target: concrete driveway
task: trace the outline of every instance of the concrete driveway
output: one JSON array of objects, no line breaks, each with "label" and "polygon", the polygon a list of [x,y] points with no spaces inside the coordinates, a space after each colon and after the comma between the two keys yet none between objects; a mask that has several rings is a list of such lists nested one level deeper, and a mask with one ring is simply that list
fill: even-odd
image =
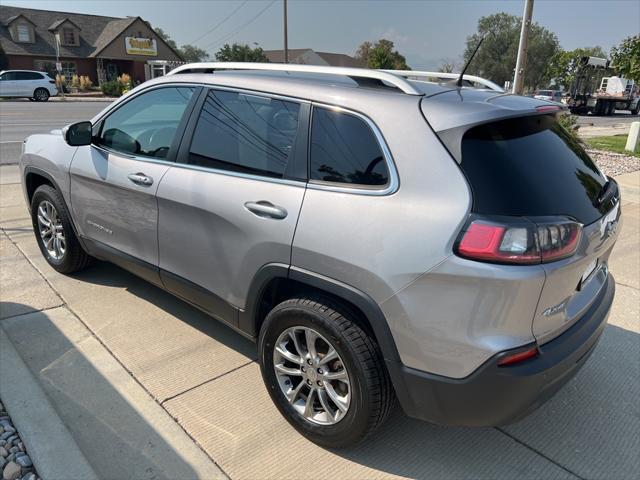
[{"label": "concrete driveway", "polygon": [[283,478],[506,478],[587,478],[628,479],[640,472],[640,417],[638,407],[640,385],[640,172],[618,178],[624,189],[624,226],[610,265],[617,282],[617,297],[603,338],[587,365],[558,395],[527,419],[509,427],[479,429],[438,427],[404,417],[398,408],[375,437],[355,448],[342,451],[325,450],[303,439],[282,419],[270,401],[259,374],[255,346],[237,334],[174,297],[112,265],[100,263],[73,277],[60,275],[47,266],[36,245],[14,167],[1,167],[0,218],[2,253],[0,325],[41,386],[100,478],[177,478],[227,476],[234,479]]}]

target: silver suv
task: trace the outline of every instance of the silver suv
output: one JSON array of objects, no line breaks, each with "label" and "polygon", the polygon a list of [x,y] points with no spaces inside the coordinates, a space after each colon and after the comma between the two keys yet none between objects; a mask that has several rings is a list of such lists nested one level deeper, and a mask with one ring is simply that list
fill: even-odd
[{"label": "silver suv", "polygon": [[430,73],[262,64],[190,64],[136,88],[91,120],[27,139],[20,166],[25,194],[42,254],[53,268],[63,273],[77,272],[96,258],[113,262],[196,306],[258,344],[260,368],[269,394],[284,417],[305,436],[323,446],[342,447],[358,442],[382,423],[397,398],[407,415],[439,424],[478,426],[509,424],[535,409],[572,377],[592,352],[604,328],[614,294],[614,282],[606,266],[618,233],[620,198],[616,181],[604,176],[582,148],[557,122],[561,105],[507,94],[487,80],[478,89],[428,81]]}]

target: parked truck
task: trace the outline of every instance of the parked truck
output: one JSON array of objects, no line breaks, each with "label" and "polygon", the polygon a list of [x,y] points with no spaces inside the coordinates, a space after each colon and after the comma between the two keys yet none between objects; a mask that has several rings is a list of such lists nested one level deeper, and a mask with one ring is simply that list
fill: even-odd
[{"label": "parked truck", "polygon": [[629,110],[633,115],[637,115],[640,110],[640,92],[639,87],[633,80],[615,75],[615,71],[610,65],[607,59],[596,57],[583,57],[580,61],[570,88],[568,97],[564,100],[572,113],[585,114],[591,113],[595,115],[611,115],[617,110]]}]

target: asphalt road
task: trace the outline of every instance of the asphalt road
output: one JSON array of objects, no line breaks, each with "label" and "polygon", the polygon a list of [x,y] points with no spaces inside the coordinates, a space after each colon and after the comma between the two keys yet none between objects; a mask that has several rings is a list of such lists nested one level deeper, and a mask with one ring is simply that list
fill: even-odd
[{"label": "asphalt road", "polygon": [[636,121],[640,121],[640,116],[634,115],[627,111],[623,111],[617,110],[615,114],[610,116],[578,115],[578,125],[601,127],[613,127],[623,125],[627,126]]},{"label": "asphalt road", "polygon": [[54,129],[58,129],[73,122],[90,119],[97,113],[107,106],[108,102],[65,102],[53,101],[42,103],[23,101],[0,101],[0,164],[13,164],[18,162],[21,150],[21,142],[30,135],[38,133],[47,133]]}]

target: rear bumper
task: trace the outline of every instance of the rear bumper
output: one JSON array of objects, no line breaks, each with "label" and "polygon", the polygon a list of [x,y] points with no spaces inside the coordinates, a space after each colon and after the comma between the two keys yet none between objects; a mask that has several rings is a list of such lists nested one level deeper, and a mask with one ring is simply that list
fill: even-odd
[{"label": "rear bumper", "polygon": [[399,400],[407,415],[441,425],[496,426],[515,422],[535,410],[558,391],[582,366],[593,351],[605,327],[615,291],[615,282],[610,274],[606,284],[599,293],[598,297],[581,319],[560,336],[541,346],[537,357],[512,366],[498,367],[497,362],[505,352],[492,357],[467,378],[456,379],[435,375],[409,368],[397,362],[388,361],[387,365]]}]

